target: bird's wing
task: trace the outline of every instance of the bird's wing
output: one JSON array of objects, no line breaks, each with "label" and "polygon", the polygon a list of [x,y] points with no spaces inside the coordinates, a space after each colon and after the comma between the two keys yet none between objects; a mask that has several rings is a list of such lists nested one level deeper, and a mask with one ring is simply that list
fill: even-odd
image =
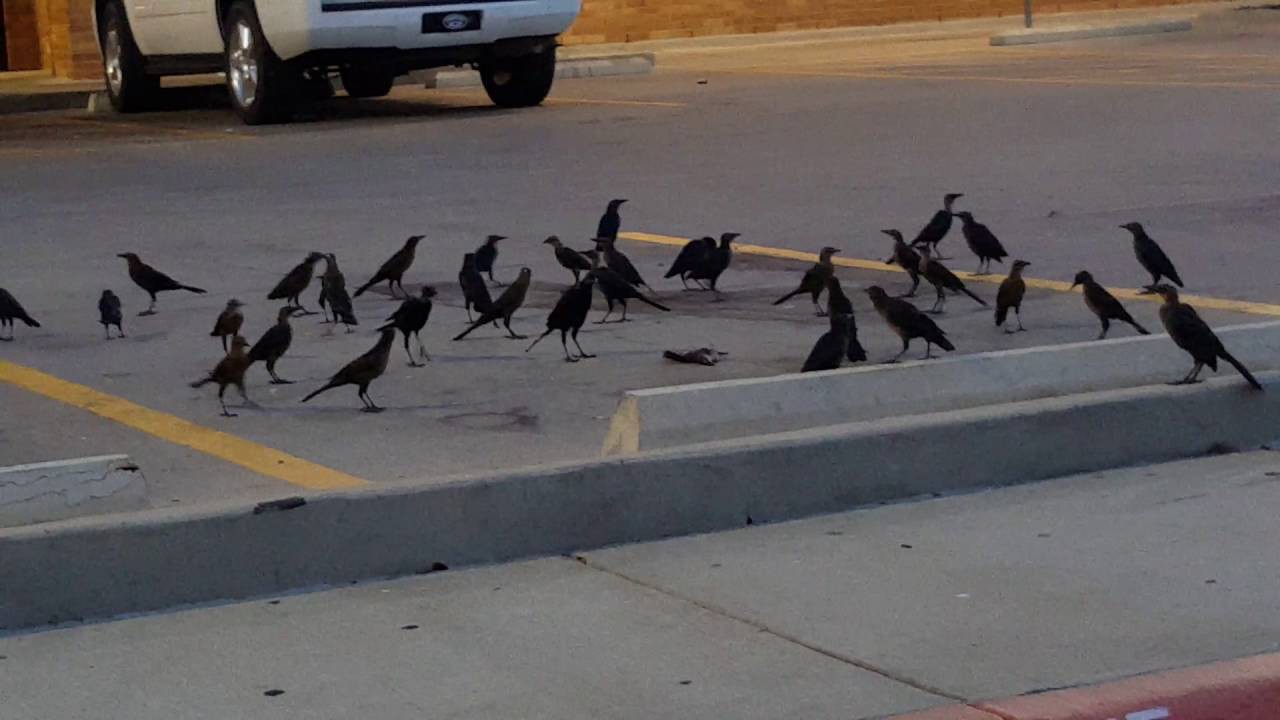
[{"label": "bird's wing", "polygon": [[1017,304],[1021,299],[1025,291],[1025,284],[1024,284],[1006,277],[999,287],[997,294],[997,305],[1000,307],[1008,307]]},{"label": "bird's wing", "polygon": [[1153,240],[1148,239],[1139,245],[1138,254],[1143,263],[1149,270],[1158,271],[1161,275],[1170,276],[1177,274],[1172,262],[1159,245]]},{"label": "bird's wing", "polygon": [[265,331],[258,341],[253,345],[248,354],[251,359],[256,360],[263,360],[269,352],[280,344],[283,338],[284,330],[281,326],[275,325]]},{"label": "bird's wing", "polygon": [[839,339],[834,333],[828,332],[821,336],[815,344],[804,364],[802,370],[807,371],[828,368],[837,365],[843,354]]},{"label": "bird's wing", "polygon": [[138,271],[139,277],[144,279],[145,283],[156,287],[156,289],[165,290],[177,289],[180,287],[179,283],[169,276],[161,272],[150,266],[143,264]]},{"label": "bird's wing", "polygon": [[1190,305],[1180,304],[1170,312],[1166,327],[1171,337],[1178,346],[1198,357],[1201,352],[1215,358],[1221,347],[1221,342],[1213,331]]}]

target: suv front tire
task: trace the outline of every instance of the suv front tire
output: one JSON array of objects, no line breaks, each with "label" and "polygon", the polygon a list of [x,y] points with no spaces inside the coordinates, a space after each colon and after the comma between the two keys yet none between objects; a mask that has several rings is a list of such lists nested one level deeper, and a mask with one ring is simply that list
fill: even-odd
[{"label": "suv front tire", "polygon": [[117,112],[128,113],[138,112],[150,108],[159,90],[160,82],[158,77],[146,74],[143,57],[135,44],[122,0],[110,0],[103,8],[99,26],[99,40],[103,58],[105,83],[110,103]]},{"label": "suv front tire", "polygon": [[271,49],[262,30],[253,4],[244,0],[237,0],[228,10],[224,25],[225,35],[224,41],[227,87],[233,109],[248,126],[288,121],[292,113],[296,82],[288,67]]},{"label": "suv front tire", "polygon": [[544,52],[516,57],[495,59],[481,63],[480,72],[483,85],[489,97],[497,106],[510,108],[534,106],[541,103],[549,93],[555,76],[556,52],[554,48]]}]

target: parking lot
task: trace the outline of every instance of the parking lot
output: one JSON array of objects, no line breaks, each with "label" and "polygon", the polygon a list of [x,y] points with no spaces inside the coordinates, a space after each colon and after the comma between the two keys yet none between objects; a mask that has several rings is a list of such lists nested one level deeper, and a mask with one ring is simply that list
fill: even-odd
[{"label": "parking lot", "polygon": [[[309,112],[295,125],[248,129],[235,124],[214,90],[175,90],[170,111],[127,117],[72,112],[0,117],[0,280],[43,324],[0,349],[0,465],[118,452],[131,454],[147,476],[155,505],[281,494],[317,481],[300,459],[334,470],[331,487],[423,479],[596,457],[620,393],[628,389],[796,371],[825,325],[803,300],[769,304],[796,284],[805,262],[741,253],[724,279],[725,303],[660,278],[676,250],[632,239],[621,243],[672,313],[632,305],[632,323],[587,327],[580,340],[599,359],[567,365],[551,337],[531,353],[491,328],[451,343],[465,320],[455,276],[462,256],[490,233],[508,235],[498,260],[498,279],[510,281],[522,265],[533,269],[533,292],[514,323],[522,334],[537,333],[569,277],[540,241],[552,233],[583,247],[607,199],[625,196],[623,231],[677,238],[739,231],[743,243],[808,253],[830,244],[855,260],[884,259],[890,246],[881,229],[919,230],[947,191],[966,193],[959,204],[991,227],[1035,278],[1062,281],[1087,268],[1109,287],[1132,288],[1146,282],[1121,223],[1140,220],[1173,258],[1208,321],[1219,326],[1280,316],[1278,267],[1280,75],[1273,30],[1236,23],[1154,38],[1089,41],[1018,49],[988,47],[982,38],[831,43],[664,53],[653,76],[560,81],[545,108],[523,111],[494,110],[479,91],[399,88],[385,101],[334,100]],[[350,285],[359,285],[410,234],[427,235],[405,285],[435,284],[441,292],[425,337],[433,362],[409,369],[398,343],[389,371],[370,391],[387,413],[362,415],[352,389],[336,391],[303,406],[297,401],[374,342],[374,329],[396,306],[380,291],[358,299],[359,333],[326,335],[316,316],[297,319],[294,347],[279,368],[295,385],[269,386],[260,367],[251,371],[249,394],[261,405],[221,419],[212,390],[187,387],[218,361],[222,346],[207,334],[227,298],[244,300],[250,342],[268,327],[278,307],[265,293],[310,250],[336,253]],[[992,326],[990,312],[959,296],[939,319],[962,353],[1091,340],[1098,326],[1076,294],[1035,288],[1023,313],[1029,332],[1008,336]],[[874,283],[905,290],[905,276],[888,270],[842,269],[872,362],[887,360],[899,347],[859,290]],[[129,251],[209,295],[164,294],[155,317],[134,317],[147,303],[115,254]],[[96,321],[96,297],[109,286],[125,300],[127,340],[105,342]],[[730,353],[715,369],[664,362],[661,351],[705,345]],[[941,245],[957,271],[976,265],[955,230]],[[1140,322],[1158,330],[1155,303],[1127,300]],[[996,286],[976,281],[974,290],[991,302]],[[94,389],[89,397],[58,380]]]}]

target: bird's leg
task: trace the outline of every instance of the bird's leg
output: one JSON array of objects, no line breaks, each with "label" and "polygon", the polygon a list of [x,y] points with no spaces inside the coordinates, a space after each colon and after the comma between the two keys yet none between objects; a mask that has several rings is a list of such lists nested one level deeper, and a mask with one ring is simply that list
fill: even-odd
[{"label": "bird's leg", "polygon": [[157,314],[155,308],[156,302],[156,296],[152,294],[150,303],[147,310],[143,311],[138,314],[140,316],[149,316]]},{"label": "bird's leg", "polygon": [[527,339],[527,336],[515,333],[511,326],[511,316],[509,315],[503,318],[503,322],[507,331],[509,334],[510,339]]},{"label": "bird's leg", "polygon": [[474,322],[474,320],[471,311],[471,306],[470,302],[467,302],[464,304],[468,319],[467,322],[469,324]]},{"label": "bird's leg", "polygon": [[225,354],[228,350],[227,339],[227,335],[222,335],[220,339],[221,339],[223,348]]},{"label": "bird's leg", "polygon": [[627,317],[628,305],[624,299],[621,303],[622,305],[622,314],[621,319],[616,322],[623,323],[630,321]]},{"label": "bird's leg", "polygon": [[419,351],[420,357],[427,361],[431,361],[431,358],[425,347],[425,344],[421,340],[420,335],[415,331],[415,337],[418,341]]},{"label": "bird's leg", "polygon": [[974,273],[974,275],[981,275],[985,274],[983,271],[983,259],[979,257],[979,263],[977,268]]},{"label": "bird's leg", "polygon": [[1015,311],[1018,323],[1018,332],[1022,332],[1026,330],[1021,322],[1020,311],[1020,306],[1015,308]]},{"label": "bird's leg", "polygon": [[693,288],[690,288],[687,281],[687,277],[683,272],[680,276],[684,291],[693,291]]},{"label": "bird's leg", "polygon": [[566,333],[562,329],[561,333],[562,345],[565,355],[566,362],[574,363],[579,361],[579,358],[571,355],[567,348]]},{"label": "bird's leg", "polygon": [[226,386],[221,386],[219,390],[218,397],[222,412],[222,417],[237,417],[237,415],[229,411],[225,403],[224,395]]},{"label": "bird's leg", "polygon": [[360,392],[360,397],[366,404],[362,411],[362,412],[373,413],[380,413],[384,409],[376,405],[376,404],[368,394],[366,389],[362,389]]},{"label": "bird's leg", "polygon": [[404,348],[409,360],[409,367],[421,367],[421,364],[416,362],[410,349],[408,336],[406,335],[404,339]]},{"label": "bird's leg", "polygon": [[934,243],[932,246],[932,254],[936,260],[948,260],[951,258],[941,255],[937,248],[939,243]]},{"label": "bird's leg", "polygon": [[613,311],[614,303],[611,299],[606,298],[608,304],[606,314],[599,320],[594,322],[593,324],[605,324],[608,318]]},{"label": "bird's leg", "polygon": [[1196,378],[1201,370],[1203,364],[1196,362],[1193,367],[1181,380],[1170,382],[1169,385],[1180,385],[1193,384],[1199,382]]},{"label": "bird's leg", "polygon": [[1101,340],[1105,339],[1109,329],[1110,323],[1108,319],[1104,318],[1100,318],[1101,326],[1101,331],[1097,339]]},{"label": "bird's leg", "polygon": [[106,339],[108,340],[112,339],[112,337],[109,325],[104,325],[104,327],[106,334]]},{"label": "bird's leg", "polygon": [[495,280],[492,269],[487,272],[491,284],[492,283],[497,287],[504,287],[506,284]]},{"label": "bird's leg", "polygon": [[283,379],[278,376],[275,371],[275,361],[273,360],[267,363],[266,367],[270,377],[271,377],[271,384],[275,384],[279,385],[284,384],[292,384],[293,381]]},{"label": "bird's leg", "polygon": [[578,329],[575,328],[572,332],[572,338],[580,354],[578,358],[582,359],[595,358],[596,355],[586,353],[581,347],[577,337],[578,333]]},{"label": "bird's leg", "polygon": [[932,352],[932,343],[926,340],[926,352],[922,359],[924,360],[933,359]]},{"label": "bird's leg", "polygon": [[1158,274],[1152,273],[1152,281],[1150,285],[1144,287],[1138,294],[1143,295],[1156,293],[1154,287],[1159,283],[1160,277]]},{"label": "bird's leg", "polygon": [[826,317],[827,313],[819,304],[816,297],[813,299],[813,303],[815,310],[815,315],[818,317]]},{"label": "bird's leg", "polygon": [[903,346],[901,351],[891,359],[886,362],[886,364],[892,364],[897,363],[904,354],[908,351],[909,345],[909,341],[903,339]]}]

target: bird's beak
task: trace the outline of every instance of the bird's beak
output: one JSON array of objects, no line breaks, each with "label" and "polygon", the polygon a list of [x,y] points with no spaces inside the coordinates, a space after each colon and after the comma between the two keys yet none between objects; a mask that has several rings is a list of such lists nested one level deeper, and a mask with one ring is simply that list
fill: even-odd
[{"label": "bird's beak", "polygon": [[1070,285],[1070,289],[1073,289],[1080,285],[1081,284],[1077,281],[1078,282],[1073,282],[1071,286]]}]

